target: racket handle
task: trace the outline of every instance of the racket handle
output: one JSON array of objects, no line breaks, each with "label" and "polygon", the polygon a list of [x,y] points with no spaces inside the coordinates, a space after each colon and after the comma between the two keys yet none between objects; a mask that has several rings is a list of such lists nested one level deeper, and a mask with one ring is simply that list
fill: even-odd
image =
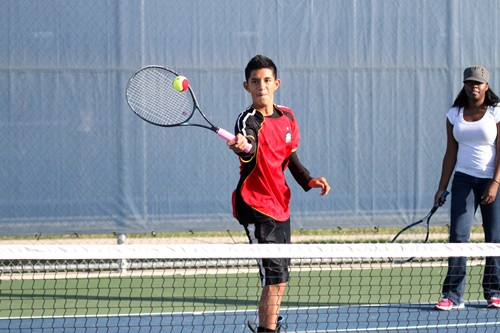
[{"label": "racket handle", "polygon": [[441,195],[439,198],[439,202],[440,204],[435,206],[436,208],[443,204],[446,200],[446,198],[449,194],[449,193],[446,189]]},{"label": "racket handle", "polygon": [[439,198],[440,205],[435,205],[434,206],[431,211],[432,211],[433,214],[440,206],[441,205],[444,204],[445,200],[449,193],[446,189],[441,195]]},{"label": "racket handle", "polygon": [[[218,135],[223,138],[227,141],[234,141],[235,137],[233,134],[222,128],[219,128],[217,132]],[[247,144],[244,149],[244,152],[248,153],[251,150],[252,146],[251,144],[247,143]]]}]

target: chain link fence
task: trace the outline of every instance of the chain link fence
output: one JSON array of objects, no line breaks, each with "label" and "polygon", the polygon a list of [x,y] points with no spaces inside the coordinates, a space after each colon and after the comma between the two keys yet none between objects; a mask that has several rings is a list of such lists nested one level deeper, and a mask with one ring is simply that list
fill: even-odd
[{"label": "chain link fence", "polygon": [[[292,191],[292,221],[296,229],[403,226],[431,208],[445,146],[445,114],[460,89],[463,68],[473,64],[485,65],[491,71],[491,88],[495,90],[498,73],[498,15],[500,4],[496,1],[346,1],[71,1],[7,1],[0,2],[0,31],[0,144],[0,223],[3,235],[116,233],[240,229],[231,215],[231,193],[238,180],[238,160],[217,136],[196,128],[159,128],[140,121],[125,104],[125,86],[130,75],[144,65],[155,64],[168,66],[188,77],[204,111],[219,126],[231,129],[237,116],[251,101],[242,88],[244,66],[253,55],[262,53],[276,61],[282,83],[275,101],[295,109],[301,129],[299,156],[314,176],[325,176],[333,186],[332,194],[322,199],[315,193],[303,193],[290,176]],[[448,216],[446,206],[436,214],[435,222],[445,224]]]}]

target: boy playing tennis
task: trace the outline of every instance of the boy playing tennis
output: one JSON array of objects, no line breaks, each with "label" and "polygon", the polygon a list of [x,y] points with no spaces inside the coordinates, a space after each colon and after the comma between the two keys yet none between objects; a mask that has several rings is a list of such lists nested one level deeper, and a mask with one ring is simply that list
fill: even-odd
[{"label": "boy playing tennis", "polygon": [[[299,129],[293,111],[286,107],[274,104],[274,94],[281,82],[277,77],[277,68],[272,60],[262,55],[257,55],[249,61],[245,70],[245,81],[242,86],[252,96],[252,105],[238,116],[235,127],[236,137],[235,141],[228,142],[229,148],[239,155],[240,163],[240,179],[233,195],[233,214],[244,227],[250,243],[264,244],[268,243],[286,244],[291,242],[289,201],[290,201],[290,190],[286,182],[284,172],[288,167],[297,183],[306,191],[312,188],[321,188],[321,195],[326,195],[331,189],[325,178],[312,178],[307,170],[300,162],[296,152],[300,139]],[[259,259],[261,280],[263,286],[259,306],[259,325],[256,332],[279,332],[278,318],[281,302],[289,276],[288,271],[289,259]],[[253,146],[247,154],[243,150],[248,142]]]}]

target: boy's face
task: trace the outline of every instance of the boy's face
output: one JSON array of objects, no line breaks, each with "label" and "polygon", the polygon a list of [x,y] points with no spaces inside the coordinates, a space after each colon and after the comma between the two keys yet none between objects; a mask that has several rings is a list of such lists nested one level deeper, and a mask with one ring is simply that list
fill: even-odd
[{"label": "boy's face", "polygon": [[272,70],[268,68],[261,68],[263,69],[254,70],[252,71],[248,80],[244,82],[244,88],[251,94],[254,107],[258,109],[264,107],[274,104],[274,93],[278,88],[280,84],[280,80],[277,79],[276,80]]}]

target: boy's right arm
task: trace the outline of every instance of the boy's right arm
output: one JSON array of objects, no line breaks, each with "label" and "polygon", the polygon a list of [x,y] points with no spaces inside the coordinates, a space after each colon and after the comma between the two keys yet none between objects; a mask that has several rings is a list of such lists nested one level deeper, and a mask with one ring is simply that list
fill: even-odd
[{"label": "boy's right arm", "polygon": [[[249,140],[248,138],[244,136],[240,133],[237,133],[234,141],[228,141],[227,143],[230,149],[237,154],[248,155],[252,155],[255,151],[255,146],[253,142],[253,140]],[[244,152],[244,150],[248,143],[252,144],[252,147],[249,152]]]},{"label": "boy's right arm", "polygon": [[[248,116],[248,113],[245,111],[239,115],[235,125],[235,133],[236,139],[232,142],[228,142],[228,147],[232,150],[237,154],[242,157],[249,157],[253,155],[256,151],[256,135],[257,131],[255,127],[259,126],[253,116]],[[244,152],[244,148],[247,144],[251,144],[253,146],[249,152]]]}]

